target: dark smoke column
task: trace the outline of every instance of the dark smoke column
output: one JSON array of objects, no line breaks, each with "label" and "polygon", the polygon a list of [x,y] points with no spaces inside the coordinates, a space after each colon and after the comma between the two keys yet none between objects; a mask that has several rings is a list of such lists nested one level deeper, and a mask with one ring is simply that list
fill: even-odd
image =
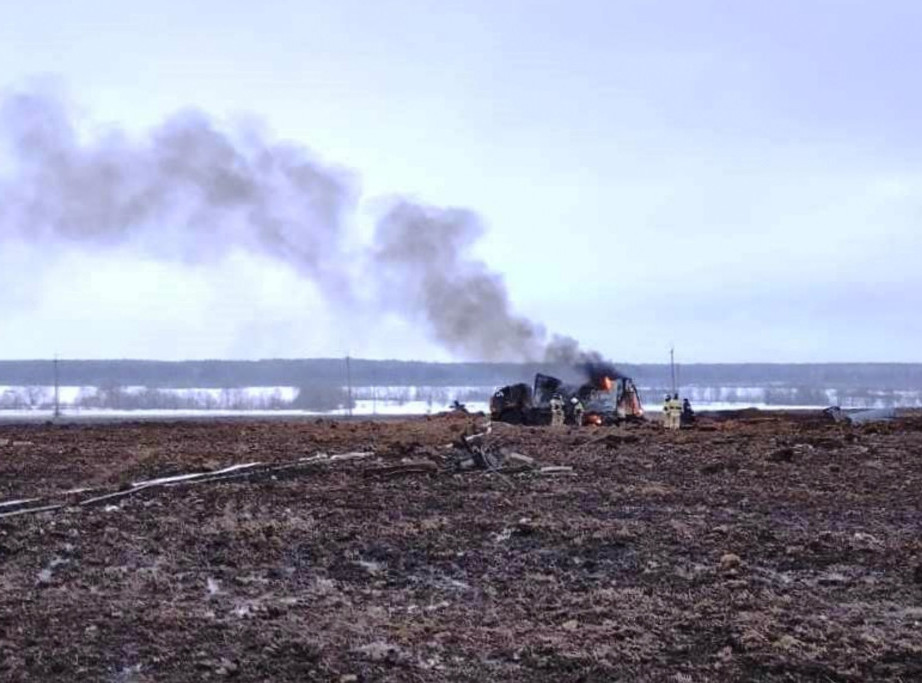
[{"label": "dark smoke column", "polygon": [[468,210],[438,208],[400,201],[389,209],[378,224],[372,258],[381,286],[380,290],[383,302],[408,317],[426,323],[433,337],[452,352],[468,359],[491,360],[537,360],[543,357],[545,331],[541,326],[513,313],[502,277],[470,255],[470,249],[485,230],[476,216]]}]

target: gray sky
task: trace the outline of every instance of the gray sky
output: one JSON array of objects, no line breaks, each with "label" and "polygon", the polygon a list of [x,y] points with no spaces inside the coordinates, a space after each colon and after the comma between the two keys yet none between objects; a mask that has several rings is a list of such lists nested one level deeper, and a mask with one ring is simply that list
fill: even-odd
[{"label": "gray sky", "polygon": [[[350,227],[357,243],[370,231],[376,198],[394,194],[475,210],[488,227],[475,252],[504,277],[515,311],[623,362],[664,361],[671,342],[684,362],[922,361],[918,343],[922,336],[922,118],[922,4],[913,0],[656,1],[378,0],[142,3],[34,0],[5,8],[0,23],[0,89],[23,87],[38,78],[54,78],[85,116],[84,124],[115,124],[138,134],[179,109],[198,107],[229,125],[256,120],[276,137],[306,144],[324,163],[353,170],[362,201]],[[374,357],[449,359],[419,326],[389,316],[383,321],[346,320],[291,268],[241,250],[197,267],[140,256],[136,250],[43,249],[7,239],[0,243],[0,357],[139,357],[166,358],[360,355]]]}]

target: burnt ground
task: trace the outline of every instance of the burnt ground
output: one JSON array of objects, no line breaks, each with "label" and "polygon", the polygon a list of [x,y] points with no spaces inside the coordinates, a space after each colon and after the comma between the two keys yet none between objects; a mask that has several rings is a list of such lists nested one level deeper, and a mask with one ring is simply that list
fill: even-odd
[{"label": "burnt ground", "polygon": [[[574,473],[544,474],[534,470],[453,474],[445,468],[446,445],[475,424],[477,417],[444,417],[396,422],[252,422],[0,427],[0,500],[40,498],[0,508],[0,599],[0,677],[4,680],[266,680],[403,681],[456,680],[846,681],[922,679],[922,417],[857,428],[825,423],[817,416],[744,416],[704,422],[698,430],[669,434],[654,426],[585,430],[496,426],[492,439],[545,465],[571,465]],[[139,480],[257,461],[279,463],[355,451],[375,454],[354,459],[313,459],[285,469],[255,469],[244,478],[145,488],[128,495],[79,504]],[[7,514],[54,503],[63,507],[42,513]]]}]

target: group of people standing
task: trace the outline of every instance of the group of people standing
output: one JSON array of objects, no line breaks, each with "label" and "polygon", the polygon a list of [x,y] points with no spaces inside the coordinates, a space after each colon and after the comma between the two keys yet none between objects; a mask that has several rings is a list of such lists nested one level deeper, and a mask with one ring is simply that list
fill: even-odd
[{"label": "group of people standing", "polygon": [[[551,426],[564,426],[566,418],[566,403],[561,395],[556,394],[550,399],[551,419]],[[582,426],[585,409],[581,401],[575,397],[570,398],[570,408],[573,418],[573,423],[577,426]]]},{"label": "group of people standing", "polygon": [[694,412],[687,398],[680,400],[677,392],[671,396],[667,394],[664,400],[663,411],[665,428],[670,429],[677,430],[684,426],[690,426],[694,421]]}]

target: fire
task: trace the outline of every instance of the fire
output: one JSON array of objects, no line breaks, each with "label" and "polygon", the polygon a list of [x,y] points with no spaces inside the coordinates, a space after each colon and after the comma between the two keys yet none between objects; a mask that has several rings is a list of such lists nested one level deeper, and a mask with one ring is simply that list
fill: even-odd
[{"label": "fire", "polygon": [[585,424],[589,425],[602,426],[602,419],[600,415],[596,414],[590,414],[585,419]]},{"label": "fire", "polygon": [[607,392],[611,392],[613,385],[613,381],[610,377],[606,376],[601,379],[601,386],[600,388]]}]

